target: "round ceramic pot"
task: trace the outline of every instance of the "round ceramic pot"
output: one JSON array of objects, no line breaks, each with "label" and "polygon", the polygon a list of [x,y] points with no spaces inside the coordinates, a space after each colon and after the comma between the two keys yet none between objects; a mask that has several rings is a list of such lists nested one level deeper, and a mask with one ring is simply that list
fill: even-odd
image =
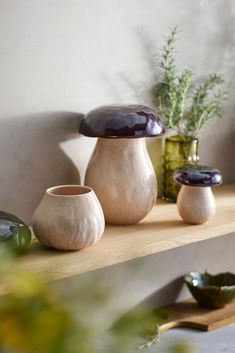
[{"label": "round ceramic pot", "polygon": [[89,163],[85,177],[85,184],[93,188],[103,208],[106,222],[110,224],[124,224],[122,225],[134,224],[144,218],[151,210],[155,202],[157,195],[157,183],[155,173],[146,148],[145,138],[126,138],[116,139],[98,138],[96,146]]},{"label": "round ceramic pot", "polygon": [[178,195],[177,201],[177,205],[179,213],[182,218],[186,223],[193,224],[202,224],[206,222],[214,216],[216,209],[215,201],[213,193],[211,187],[202,187],[188,186],[182,185],[182,186]]},{"label": "round ceramic pot", "polygon": [[33,231],[38,240],[47,247],[65,250],[79,250],[91,246],[100,239],[104,231],[105,222],[103,212],[100,204],[93,190],[88,187],[76,185],[66,185],[62,186],[58,186],[47,189],[41,202],[34,213],[33,222]]}]

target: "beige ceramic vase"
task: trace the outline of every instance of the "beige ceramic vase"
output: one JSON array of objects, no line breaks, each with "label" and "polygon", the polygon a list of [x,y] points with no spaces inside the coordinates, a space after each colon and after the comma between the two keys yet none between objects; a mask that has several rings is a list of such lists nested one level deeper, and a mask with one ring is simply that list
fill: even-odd
[{"label": "beige ceramic vase", "polygon": [[209,167],[198,165],[187,165],[177,168],[174,172],[174,180],[182,185],[179,193],[177,199],[177,205],[179,213],[182,218],[186,223],[191,224],[202,224],[208,221],[215,215],[216,209],[215,199],[212,191],[211,187],[221,184],[222,180],[222,176],[218,170]]},{"label": "beige ceramic vase", "polygon": [[49,188],[46,192],[41,202],[34,213],[33,222],[33,231],[38,240],[47,247],[63,250],[79,250],[91,246],[100,239],[104,231],[105,222],[103,212],[100,204],[93,190],[89,187],[74,185],[66,185]]},{"label": "beige ceramic vase", "polygon": [[104,211],[106,222],[110,224],[132,224],[136,223],[146,216],[152,208],[156,200],[157,194],[157,183],[155,173],[146,149],[145,139],[98,139],[95,149],[88,166],[85,177],[85,183],[94,189],[100,201]]},{"label": "beige ceramic vase", "polygon": [[162,123],[151,108],[143,106],[133,105],[131,106],[107,106],[98,108],[90,112],[82,121],[80,127],[80,133],[92,137],[98,137],[97,143],[88,165],[85,177],[85,185],[92,187],[95,191],[104,211],[106,223],[121,225],[135,224],[145,217],[151,210],[156,200],[157,194],[157,183],[155,173],[146,148],[145,137],[151,137],[163,134],[164,128]]},{"label": "beige ceramic vase", "polygon": [[185,186],[183,185],[180,190],[177,200],[177,205],[179,213],[182,218],[186,223],[193,224],[202,224],[206,222],[212,218],[215,214],[216,209],[215,200],[212,191],[210,187],[201,187]]}]

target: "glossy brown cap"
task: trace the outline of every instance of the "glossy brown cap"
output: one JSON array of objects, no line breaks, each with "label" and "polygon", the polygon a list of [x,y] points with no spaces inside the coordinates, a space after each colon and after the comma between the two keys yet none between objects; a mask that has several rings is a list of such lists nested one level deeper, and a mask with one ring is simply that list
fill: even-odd
[{"label": "glossy brown cap", "polygon": [[175,181],[183,185],[204,187],[210,187],[214,186],[219,185],[222,183],[222,176],[218,169],[215,169],[207,166],[197,165],[185,165],[181,167],[174,170],[173,177]]},{"label": "glossy brown cap", "polygon": [[125,105],[121,106],[112,105],[108,106],[101,106],[89,112],[81,122],[79,130],[80,133],[86,136],[92,137],[113,138],[131,138],[150,137],[163,135],[165,131],[164,125],[154,111],[154,110],[146,106],[138,105]]}]

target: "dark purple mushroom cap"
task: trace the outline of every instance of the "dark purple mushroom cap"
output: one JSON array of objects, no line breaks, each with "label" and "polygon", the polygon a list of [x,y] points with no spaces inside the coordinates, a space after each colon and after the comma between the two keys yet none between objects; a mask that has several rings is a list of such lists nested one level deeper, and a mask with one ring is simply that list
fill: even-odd
[{"label": "dark purple mushroom cap", "polygon": [[189,186],[209,187],[213,186],[220,185],[222,181],[222,176],[218,169],[211,168],[206,166],[198,165],[185,165],[181,167],[174,170],[173,177],[175,181],[181,184]]},{"label": "dark purple mushroom cap", "polygon": [[95,109],[88,113],[85,118],[81,122],[79,132],[84,135],[91,137],[114,138],[131,138],[150,137],[163,135],[165,131],[164,125],[156,114],[154,110],[146,106],[138,105],[129,105],[119,106],[111,105],[109,106],[102,106]]}]

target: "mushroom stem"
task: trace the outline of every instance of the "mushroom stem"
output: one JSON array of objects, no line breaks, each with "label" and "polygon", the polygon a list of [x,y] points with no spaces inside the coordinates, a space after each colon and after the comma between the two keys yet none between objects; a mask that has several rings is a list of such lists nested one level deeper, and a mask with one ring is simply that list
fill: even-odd
[{"label": "mushroom stem", "polygon": [[98,138],[96,146],[88,166],[85,177],[85,184],[93,188],[101,204],[104,211],[106,223],[113,224],[132,224],[136,223],[146,216],[153,206],[156,200],[157,192],[156,176],[146,148],[145,138],[119,138],[121,139]]},{"label": "mushroom stem", "polygon": [[182,185],[181,189],[178,195],[177,201],[177,205],[179,213],[182,218],[186,223],[193,224],[202,224],[204,223],[214,216],[216,208],[214,196],[212,192],[211,187],[206,187],[188,186]]}]

